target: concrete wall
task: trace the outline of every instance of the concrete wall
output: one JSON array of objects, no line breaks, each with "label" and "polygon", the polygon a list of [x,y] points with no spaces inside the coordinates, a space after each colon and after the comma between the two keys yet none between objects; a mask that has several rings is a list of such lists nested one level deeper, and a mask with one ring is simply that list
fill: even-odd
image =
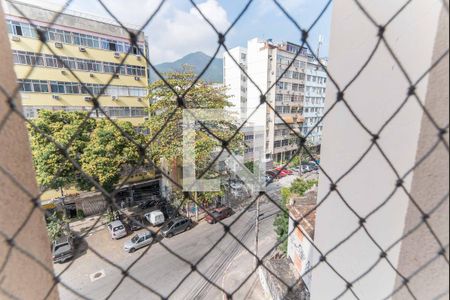
[{"label": "concrete wall", "polygon": [[[449,208],[448,194],[449,172],[449,153],[442,143],[433,152],[432,157],[419,166],[414,173],[411,195],[426,212],[430,211],[438,207],[429,222],[439,239],[447,246],[449,239],[449,220],[448,216]],[[417,232],[403,241],[399,265],[400,272],[408,276],[424,265],[431,259],[436,256],[441,248],[426,226],[422,226]],[[425,105],[439,126],[444,127],[448,125],[449,115],[449,59],[447,55],[443,62],[437,66],[430,76]],[[411,280],[411,289],[418,299],[427,299],[431,295],[448,297],[449,271],[448,265],[442,257],[428,266],[426,270]],[[425,156],[428,151],[436,144],[437,138],[436,129],[428,118],[423,116],[417,155],[417,160]],[[449,17],[447,12],[442,10],[433,58],[434,62],[448,49],[449,43]],[[405,231],[409,231],[416,226],[422,217],[416,207],[409,205],[407,213]],[[409,295],[406,289],[402,289],[395,298],[400,300],[408,297]],[[402,280],[398,277],[397,286],[402,285]],[[444,140],[448,144],[448,134]],[[444,198],[444,204],[439,205]]]},{"label": "concrete wall", "polygon": [[307,229],[302,227],[301,225],[294,229],[294,223],[292,219],[289,219],[289,231],[287,232],[293,233],[289,236],[288,243],[288,256],[291,260],[295,271],[297,276],[301,277],[304,283],[308,290],[311,290],[312,280],[312,272],[309,270],[312,268],[313,258],[313,246],[309,241],[314,239],[307,235]]},{"label": "concrete wall", "polygon": [[[30,195],[37,196],[38,192],[32,161],[27,131],[22,120],[15,114],[8,116],[9,108],[7,102],[7,98],[4,93],[0,92],[0,125],[6,116],[8,118],[0,134],[0,266],[5,267],[0,274],[0,299],[9,298],[8,293],[19,299],[44,299],[53,284],[50,245],[45,227],[43,214],[37,210],[30,214],[33,208]],[[0,63],[0,85],[10,96],[16,86],[9,41],[6,30],[1,5],[0,8]],[[9,239],[17,233],[13,240],[17,246],[27,251],[36,261],[31,259],[14,248],[10,253],[9,248],[5,241],[4,233]],[[14,178],[28,193],[22,191],[5,172]],[[54,288],[47,299],[57,299],[57,292]],[[15,103],[19,108],[21,104],[19,97],[15,97]],[[25,224],[22,231],[16,232],[21,225]],[[47,272],[43,267],[44,265],[48,270]]]},{"label": "concrete wall", "polygon": [[[345,97],[356,113],[370,130],[376,132],[393,113],[406,97],[409,85],[398,66],[385,46],[381,45],[368,67],[346,93]],[[385,36],[414,82],[431,66],[442,1],[418,0],[411,3],[389,26]],[[334,2],[329,70],[340,86],[344,86],[356,75],[376,45],[378,30],[358,8],[354,1],[342,1]],[[321,164],[329,176],[336,180],[352,167],[371,144],[371,138],[354,119],[342,102],[341,102],[325,120]],[[338,189],[350,206],[361,216],[365,216],[388,198],[395,187],[397,178],[378,150],[373,149],[358,166],[338,184]],[[401,175],[405,174],[417,161],[423,111],[415,100],[411,99],[380,136],[379,144]],[[333,248],[359,226],[359,220],[346,206],[335,191],[319,209],[316,227],[316,245],[325,253]],[[363,230],[359,232],[328,256],[328,261],[347,281],[352,281],[369,269],[378,259],[381,252]],[[404,192],[398,191],[381,210],[367,221],[366,226],[374,239],[385,249],[404,234],[406,225],[412,218],[410,201]],[[383,259],[380,264],[354,286],[353,290],[362,299],[382,299],[390,294],[398,278],[395,272]],[[346,289],[346,283],[323,262],[313,273],[312,299],[333,299]],[[360,1],[379,23],[386,23],[405,2],[400,0],[386,1],[373,1]],[[411,261],[399,244],[387,254],[393,266],[410,265]],[[426,77],[417,88],[417,96],[440,111],[449,110],[441,103],[430,104],[426,96],[431,87]],[[430,190],[430,186],[424,189],[410,176],[404,181],[406,189],[413,192],[418,189],[427,196],[426,201],[435,196]],[[323,199],[330,189],[330,181],[322,174],[320,179],[319,200]],[[327,109],[336,101],[337,90],[329,80],[327,90]],[[429,172],[440,178],[448,169],[448,164],[442,163],[439,156],[434,158],[441,163]],[[410,245],[410,252],[426,256],[421,244]],[[448,95],[436,88],[435,92],[448,104]],[[435,295],[433,288],[422,291],[428,299]],[[440,221],[448,225],[448,215],[442,215]],[[343,299],[354,299],[348,292]],[[440,82],[445,74],[445,70],[438,77]],[[448,190],[448,185],[442,184],[441,189]]]}]

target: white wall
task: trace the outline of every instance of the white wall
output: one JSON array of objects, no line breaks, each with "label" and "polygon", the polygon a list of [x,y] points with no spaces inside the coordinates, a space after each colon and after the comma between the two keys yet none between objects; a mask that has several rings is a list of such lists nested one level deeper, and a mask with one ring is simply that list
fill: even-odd
[{"label": "white wall", "polygon": [[[377,131],[401,103],[405,99],[409,85],[385,47],[381,46],[368,67],[346,93],[346,98],[356,113],[371,131]],[[341,0],[334,3],[329,66],[329,71],[341,86],[345,86],[363,65],[377,42],[377,28],[373,26],[352,1]],[[431,64],[432,53],[442,1],[418,0],[411,3],[387,29],[386,37],[413,80],[417,80]],[[341,102],[325,120],[322,147],[322,166],[330,177],[335,180],[345,173],[359,158],[370,145],[371,138],[354,119]],[[337,186],[340,192],[357,213],[365,215],[385,200],[394,189],[397,179],[378,150],[374,150]],[[402,175],[415,164],[422,112],[417,103],[411,101],[381,135],[380,145]],[[358,227],[358,220],[344,204],[337,194],[333,193],[319,209],[316,227],[316,244],[324,253],[331,249]],[[327,261],[350,282],[362,274],[378,259],[380,252],[362,230],[330,255]],[[384,249],[403,235],[406,213],[409,202],[405,193],[398,192],[381,211],[368,220],[367,228]],[[384,260],[369,274],[353,287],[360,299],[383,299],[393,289],[397,275]],[[312,299],[332,299],[345,290],[346,284],[323,262],[313,273]],[[383,1],[362,0],[361,2],[378,22],[385,23],[405,2],[400,0]],[[319,200],[323,199],[330,189],[330,181],[322,174],[320,178]],[[329,79],[327,90],[327,109],[336,101],[337,91]],[[394,266],[398,265],[400,246],[388,253]],[[427,79],[417,88],[417,94],[424,100],[427,89]],[[410,176],[404,184],[410,190],[412,178]],[[352,294],[346,294],[345,299],[353,299]]]},{"label": "white wall", "polygon": [[[253,39],[248,42],[247,53],[247,66],[249,75],[255,83],[248,81],[247,86],[247,101],[248,113],[249,115],[259,106],[261,93],[256,86],[264,93],[268,90],[268,75],[267,73],[269,60],[268,59],[268,49],[261,49],[265,45],[257,39]],[[267,124],[266,123],[267,105],[260,106],[256,113],[248,120],[256,126],[266,128]],[[270,149],[266,149],[266,153],[270,151]]]},{"label": "white wall", "polygon": [[[300,226],[301,230],[300,232],[298,229],[294,230],[294,223],[291,217],[289,220],[289,232],[293,233],[289,236],[288,245],[288,256],[294,264],[294,268],[297,273],[296,275],[300,276],[308,289],[311,290],[312,286],[312,273],[310,270],[313,264],[313,252],[314,248],[310,241],[313,239],[306,234],[306,229]],[[298,265],[297,259],[300,259],[300,265]]]},{"label": "white wall", "polygon": [[230,55],[226,51],[224,54],[224,86],[228,89],[226,94],[230,96],[229,100],[233,106],[230,110],[231,111],[239,116],[241,120],[245,120],[247,116],[242,111],[245,107],[242,102],[242,99],[247,97],[247,93],[242,90],[247,88],[247,83],[242,81],[242,76],[245,76],[244,73],[236,62],[243,65],[245,70],[246,61],[242,59],[241,54],[246,54],[247,52],[245,48],[238,47],[230,50]]}]

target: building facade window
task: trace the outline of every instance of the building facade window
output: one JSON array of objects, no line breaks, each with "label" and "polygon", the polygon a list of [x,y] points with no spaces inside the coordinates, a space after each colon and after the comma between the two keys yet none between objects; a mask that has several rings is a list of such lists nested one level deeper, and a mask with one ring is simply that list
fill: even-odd
[{"label": "building facade window", "polygon": [[[59,42],[69,44],[92,48],[125,53],[138,54],[145,53],[143,44],[138,44],[139,47],[133,46],[129,43],[116,40],[102,38],[102,37],[62,30],[40,26],[36,27],[43,32],[44,32],[45,38],[49,41]],[[8,33],[15,35],[33,38],[39,38],[35,28],[31,24],[9,20],[7,20]]]},{"label": "building facade window", "polygon": [[[82,106],[24,106],[24,114],[27,119],[33,119],[38,117],[39,111],[43,110],[54,111],[77,112],[90,112],[92,109],[92,107]],[[145,108],[141,107],[109,107],[105,106],[107,107],[102,107],[105,113],[109,116],[115,118],[144,117],[148,115]],[[101,111],[97,110],[91,113],[91,117],[106,117]]]},{"label": "building facade window", "polygon": [[48,81],[36,80],[18,80],[20,91],[25,92],[47,93],[70,94],[91,94],[95,96],[101,95],[118,96],[146,97],[148,91],[144,88],[121,86],[108,86],[106,89],[104,85],[96,84],[85,84],[83,87],[80,83],[68,82]]},{"label": "building facade window", "polygon": [[14,63],[23,65],[38,66],[43,66],[57,68],[69,68],[73,70],[77,70],[91,72],[96,72],[112,74],[117,74],[144,77],[146,76],[145,67],[130,65],[122,65],[114,63],[89,60],[60,56],[58,57],[51,55],[44,55],[37,53],[13,50]]}]

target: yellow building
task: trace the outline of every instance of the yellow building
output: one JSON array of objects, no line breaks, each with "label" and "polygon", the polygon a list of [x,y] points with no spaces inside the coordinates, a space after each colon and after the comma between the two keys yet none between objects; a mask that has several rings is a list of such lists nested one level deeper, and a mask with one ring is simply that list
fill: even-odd
[{"label": "yellow building", "polygon": [[[17,77],[20,85],[24,113],[29,119],[36,118],[39,110],[91,111],[93,106],[93,98],[97,98],[103,110],[92,111],[92,117],[102,117],[106,114],[112,118],[129,121],[137,126],[146,118],[148,74],[146,57],[148,50],[144,33],[135,36],[139,47],[130,46],[130,33],[122,27],[87,17],[69,14],[62,14],[56,17],[58,12],[13,0],[6,0],[5,12]],[[46,45],[40,41],[40,36],[47,41]],[[136,34],[137,30],[127,29]]]}]

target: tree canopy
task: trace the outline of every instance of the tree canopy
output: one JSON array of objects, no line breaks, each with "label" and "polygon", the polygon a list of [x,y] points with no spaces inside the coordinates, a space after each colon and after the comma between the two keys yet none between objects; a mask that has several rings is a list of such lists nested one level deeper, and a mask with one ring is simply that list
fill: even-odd
[{"label": "tree canopy", "polygon": [[[33,158],[38,181],[41,186],[48,189],[55,189],[75,187],[81,190],[91,190],[94,186],[71,161],[72,160],[81,167],[84,173],[92,177],[104,188],[109,191],[113,190],[115,184],[119,183],[122,167],[128,164],[136,164],[139,159],[138,148],[122,135],[121,131],[108,120],[99,120],[88,118],[86,113],[80,112],[54,112],[42,110],[34,123],[36,128],[30,127]],[[131,137],[140,141],[131,124],[127,122],[115,121],[118,126]],[[51,141],[41,133],[44,133],[67,150],[69,158]]]},{"label": "tree canopy", "polygon": [[[171,87],[161,80],[152,83],[149,88],[149,94],[150,104],[149,108],[150,118],[146,125],[150,132],[149,139],[154,139],[150,148],[154,163],[158,165],[162,159],[171,162],[175,161],[181,163],[183,156],[183,113],[185,109],[207,109],[222,110],[227,113],[226,109],[232,105],[227,98],[225,88],[213,86],[203,81],[199,81],[191,87],[197,76],[188,69],[183,72],[166,73],[164,77]],[[227,140],[234,135],[238,127],[237,123],[217,120],[204,122],[210,132],[201,126],[196,126],[195,145],[194,144],[197,175],[202,174],[214,159],[214,155],[222,148],[222,143],[209,133],[211,132],[220,139]],[[241,134],[237,134],[228,147],[233,153],[243,150],[243,139]],[[198,196],[207,202],[213,195],[217,197],[217,193],[207,193]],[[174,91],[182,95],[189,89],[189,91],[183,99],[184,106],[179,106],[179,99]],[[213,177],[217,175],[212,170],[206,173],[206,177]]]}]

